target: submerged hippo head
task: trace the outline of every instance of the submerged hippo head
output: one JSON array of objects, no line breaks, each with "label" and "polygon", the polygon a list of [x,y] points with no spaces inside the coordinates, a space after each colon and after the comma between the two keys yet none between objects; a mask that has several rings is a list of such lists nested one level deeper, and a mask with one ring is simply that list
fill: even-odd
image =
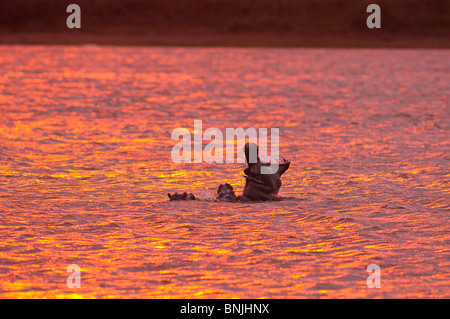
[{"label": "submerged hippo head", "polygon": [[227,183],[223,184],[222,184],[218,187],[217,194],[217,199],[220,201],[224,201],[235,202],[236,200],[236,196],[231,185]]},{"label": "submerged hippo head", "polygon": [[194,195],[191,193],[187,194],[189,193],[183,192],[182,194],[178,194],[177,192],[172,195],[169,193],[167,194],[170,200],[170,201],[177,200],[194,200],[196,199]]}]

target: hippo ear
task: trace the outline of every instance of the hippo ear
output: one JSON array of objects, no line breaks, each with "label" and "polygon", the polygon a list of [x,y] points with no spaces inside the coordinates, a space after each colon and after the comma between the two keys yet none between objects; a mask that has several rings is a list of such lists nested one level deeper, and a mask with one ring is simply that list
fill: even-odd
[{"label": "hippo ear", "polygon": [[220,192],[224,185],[222,184],[220,184],[217,190],[217,193],[221,193]]},{"label": "hippo ear", "polygon": [[225,185],[231,190],[233,190],[233,188],[230,184],[226,183]]},{"label": "hippo ear", "polygon": [[168,194],[167,192],[167,194],[170,200],[171,196],[172,197],[169,192]]}]

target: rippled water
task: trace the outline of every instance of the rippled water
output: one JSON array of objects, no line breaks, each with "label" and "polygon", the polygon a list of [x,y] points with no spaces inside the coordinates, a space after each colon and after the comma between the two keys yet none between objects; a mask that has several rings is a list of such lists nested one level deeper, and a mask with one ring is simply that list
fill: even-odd
[{"label": "rippled water", "polygon": [[[448,50],[388,50],[155,48],[0,46],[0,298],[43,297],[254,298],[450,297],[449,174],[449,126],[450,56]],[[203,119],[203,128],[280,127],[280,154],[291,161],[291,167],[283,177],[282,201],[266,203],[219,203],[210,201],[219,183],[229,182],[240,194],[244,185],[243,164],[174,164],[169,153],[175,142],[170,139],[172,130],[180,126],[193,130],[193,119]],[[67,265],[80,265],[82,289],[66,287]],[[381,288],[368,289],[366,282],[370,263],[381,266]],[[200,200],[185,202],[168,202],[167,192],[192,191]]]}]

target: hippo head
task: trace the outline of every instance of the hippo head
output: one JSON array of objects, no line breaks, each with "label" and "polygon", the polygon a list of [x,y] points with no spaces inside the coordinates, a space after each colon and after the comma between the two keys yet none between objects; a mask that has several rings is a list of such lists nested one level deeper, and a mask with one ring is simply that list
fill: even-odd
[{"label": "hippo head", "polygon": [[196,199],[194,195],[191,193],[189,193],[189,194],[185,192],[181,194],[180,194],[176,192],[176,193],[172,195],[169,193],[167,194],[170,200],[170,201],[179,200],[194,200]]},{"label": "hippo head", "polygon": [[217,197],[219,201],[224,201],[235,202],[236,200],[236,196],[233,190],[233,188],[230,184],[226,183],[227,184],[221,184],[218,188],[217,193]]},{"label": "hippo head", "polygon": [[225,184],[221,184],[218,188],[217,192],[218,194],[223,193],[227,193],[233,190],[233,188],[230,184],[226,183]]}]

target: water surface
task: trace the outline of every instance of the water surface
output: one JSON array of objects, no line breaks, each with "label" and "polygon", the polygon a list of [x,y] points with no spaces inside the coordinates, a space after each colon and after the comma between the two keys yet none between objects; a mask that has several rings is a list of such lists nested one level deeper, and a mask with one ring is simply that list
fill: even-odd
[{"label": "water surface", "polygon": [[[449,174],[449,128],[450,56],[447,50],[392,50],[155,48],[0,46],[0,298],[66,298],[70,297],[191,298],[369,298],[450,297]],[[282,201],[266,203],[217,203],[210,200],[219,184],[229,182],[239,194],[244,186],[243,164],[174,164],[171,160],[171,131],[179,126],[193,130],[193,120],[203,119],[203,128],[280,127],[280,154],[292,163],[283,178]],[[67,265],[78,264],[82,272],[82,289],[69,289],[66,285]],[[372,263],[381,266],[381,289],[368,289],[366,267]],[[202,200],[191,202],[168,202],[167,192],[190,191]]]}]

